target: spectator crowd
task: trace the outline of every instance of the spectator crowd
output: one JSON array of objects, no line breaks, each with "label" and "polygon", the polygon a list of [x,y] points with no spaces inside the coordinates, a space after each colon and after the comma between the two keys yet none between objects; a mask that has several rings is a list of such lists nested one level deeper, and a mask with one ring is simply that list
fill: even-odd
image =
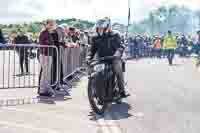
[{"label": "spectator crowd", "polygon": [[[68,26],[67,24],[57,25],[54,20],[47,20],[44,24],[42,29],[37,39],[32,35],[25,32],[21,29],[18,29],[17,32],[12,33],[9,37],[5,38],[5,37],[0,29],[0,47],[5,48],[6,45],[10,46],[14,46],[15,50],[19,57],[20,74],[21,76],[30,75],[30,58],[37,58],[41,66],[40,74],[39,79],[39,94],[42,96],[49,96],[54,95],[49,90],[49,88],[56,89],[61,89],[56,86],[52,86],[59,78],[59,82],[64,83],[63,78],[64,80],[64,75],[63,68],[66,62],[62,58],[64,55],[65,60],[69,60],[75,56],[80,56],[79,62],[80,66],[84,66],[84,60],[86,57],[88,47],[91,41],[92,32],[88,31],[81,30],[74,27]],[[78,51],[81,54],[74,54],[70,51],[64,50],[68,48],[74,49],[78,47]],[[33,45],[37,45],[37,51],[35,56],[33,52],[35,50]],[[66,52],[71,52],[69,59],[68,58]]]},{"label": "spectator crowd", "polygon": [[[154,57],[161,58],[166,56],[167,54],[166,47],[164,46],[167,39],[166,36],[162,35],[158,35],[152,36],[143,35],[137,34],[139,35],[134,35],[129,37],[128,40],[128,52],[131,57],[135,58],[150,57]],[[190,56],[192,53],[199,54],[200,46],[200,32],[199,30],[195,36],[194,36],[183,34],[176,34],[172,33],[173,38],[175,38],[177,45],[175,48],[175,53],[180,55],[182,57]]]},{"label": "spectator crowd", "polygon": [[[61,50],[64,48],[80,48],[80,66],[84,66],[84,60],[87,54],[87,50],[90,46],[92,36],[95,31],[85,31],[72,27],[68,26],[67,24],[57,25],[54,20],[47,20],[44,24],[42,30],[37,38],[32,35],[25,32],[20,29],[12,34],[8,38],[4,38],[2,31],[0,29],[0,47],[3,47],[5,45],[23,45],[15,49],[18,54],[19,58],[19,62],[21,75],[26,75],[30,74],[29,65],[30,67],[30,58],[37,58],[41,65],[41,69],[39,79],[39,94],[41,95],[48,96],[53,95],[49,92],[49,88],[52,88],[52,84],[59,78],[61,83],[65,83],[61,80],[65,77],[63,70],[64,64],[65,64],[63,60],[60,60],[65,53]],[[171,30],[165,35],[159,35],[152,36],[136,34],[128,37],[121,36],[121,43],[128,43],[127,53],[130,56],[137,59],[146,57],[159,58],[167,57],[171,66],[172,61],[175,54],[178,54],[182,57],[188,57],[194,53],[198,55],[200,54],[200,31],[194,36],[183,34],[174,34]],[[43,47],[42,49],[38,48],[37,51],[37,56],[32,53],[34,49],[30,47],[25,47],[31,44],[36,44]],[[77,55],[70,54],[72,57]],[[57,48],[56,52],[53,48]],[[23,69],[25,65],[25,70]],[[48,48],[52,48],[51,50]]]}]

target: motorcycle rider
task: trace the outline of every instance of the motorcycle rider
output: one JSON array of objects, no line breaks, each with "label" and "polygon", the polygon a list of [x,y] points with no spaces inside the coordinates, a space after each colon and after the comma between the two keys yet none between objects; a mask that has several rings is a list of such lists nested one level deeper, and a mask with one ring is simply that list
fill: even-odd
[{"label": "motorcycle rider", "polygon": [[[91,48],[89,51],[89,53],[87,59],[90,63],[93,58],[98,59],[98,57],[115,56],[121,58],[124,50],[124,46],[121,43],[121,38],[119,34],[118,33],[114,33],[111,29],[111,20],[107,17],[104,18],[99,20],[98,20],[96,24],[96,34],[92,39]],[[120,92],[121,98],[125,98],[129,96],[129,94],[125,91],[124,80],[123,72],[122,67],[122,60],[119,60],[117,59],[112,61],[113,70],[116,75],[118,82],[118,86],[120,90]]]}]

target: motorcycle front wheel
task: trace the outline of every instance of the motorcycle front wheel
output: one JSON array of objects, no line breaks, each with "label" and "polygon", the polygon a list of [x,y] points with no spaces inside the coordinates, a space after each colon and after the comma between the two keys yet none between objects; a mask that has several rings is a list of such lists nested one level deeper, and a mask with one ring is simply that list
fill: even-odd
[{"label": "motorcycle front wheel", "polygon": [[90,105],[92,109],[95,113],[100,115],[104,114],[105,111],[108,105],[105,101],[104,103],[104,100],[100,99],[96,92],[97,92],[96,90],[95,83],[94,79],[89,79],[88,84],[88,97]]}]

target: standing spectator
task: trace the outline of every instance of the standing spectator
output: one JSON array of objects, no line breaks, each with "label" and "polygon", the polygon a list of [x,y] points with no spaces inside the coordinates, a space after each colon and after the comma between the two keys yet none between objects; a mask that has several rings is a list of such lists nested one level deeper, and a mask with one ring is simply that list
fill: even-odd
[{"label": "standing spectator", "polygon": [[197,31],[197,34],[195,38],[195,44],[200,45],[200,31]]},{"label": "standing spectator", "polygon": [[[39,57],[42,69],[41,74],[40,86],[39,93],[40,96],[53,96],[53,93],[50,91],[51,87],[51,75],[52,61],[53,63],[51,55],[53,51],[49,51],[51,50],[48,48],[44,48],[40,50],[40,57]],[[45,27],[45,28],[41,33],[39,39],[40,46],[41,45],[49,46],[54,44],[54,42],[50,34],[54,29],[55,31],[55,22],[52,20],[47,20]]]},{"label": "standing spectator", "polygon": [[[52,22],[54,23],[54,29],[50,31],[49,30],[50,37],[52,40],[52,41],[51,45],[56,46],[56,47],[58,51],[58,54],[55,48],[54,50],[53,48],[52,59],[51,74],[51,84],[55,84],[58,77],[57,74],[58,74],[58,70],[59,68],[57,67],[57,63],[61,63],[59,61],[59,56],[60,58],[59,53],[60,55],[59,41],[58,32],[56,32],[60,30],[56,27],[56,22]],[[55,89],[55,86],[52,86],[53,89]]]},{"label": "standing spectator", "polygon": [[175,50],[177,46],[177,42],[175,38],[175,36],[174,38],[171,31],[168,31],[168,35],[164,38],[164,42],[163,46],[165,50],[166,48],[169,64],[170,65],[174,64],[173,63],[173,60],[175,52]]},{"label": "standing spectator", "polygon": [[140,52],[140,56],[143,58],[145,55],[145,46],[144,37],[142,36],[140,36],[139,44]]},{"label": "standing spectator", "polygon": [[[51,83],[52,85],[56,83],[57,79],[59,80],[57,81],[62,81],[59,83],[63,84],[63,64],[61,58],[62,50],[61,52],[60,46],[64,46],[65,44],[65,36],[64,29],[60,26],[55,26],[57,25],[55,21],[54,24],[55,25],[53,30],[49,31],[50,37],[52,40],[52,41],[51,45],[56,46],[56,47],[58,51],[57,52],[54,48],[53,50],[52,57],[51,76]],[[60,90],[62,88],[58,88],[58,86],[52,86],[52,89],[56,89]]]},{"label": "standing spectator", "polygon": [[71,43],[77,43],[79,41],[78,34],[76,31],[76,29],[72,27],[70,27],[69,30],[69,32],[68,36],[70,40]]},{"label": "standing spectator", "polygon": [[87,51],[88,39],[83,32],[82,34],[81,32],[80,37],[80,51],[81,49],[80,54],[80,65],[83,66],[84,64],[85,58],[86,60]]},{"label": "standing spectator", "polygon": [[137,57],[135,58],[138,58],[142,56],[142,40],[140,36],[141,35],[137,35],[135,39],[134,48],[135,46],[135,52]]},{"label": "standing spectator", "polygon": [[132,37],[130,37],[128,41],[129,45],[130,52],[130,56],[133,57],[134,55],[134,41]]},{"label": "standing spectator", "polygon": [[186,56],[188,53],[188,41],[184,34],[183,34],[180,39],[180,42],[182,50],[181,54],[182,56]]},{"label": "standing spectator", "polygon": [[144,35],[143,38],[143,47],[144,51],[143,54],[144,52],[144,57],[148,56],[149,55],[148,44],[148,39],[147,35]]},{"label": "standing spectator", "polygon": [[80,44],[79,42],[80,40],[80,31],[76,31],[75,34],[75,36],[73,36],[73,42]]},{"label": "standing spectator", "polygon": [[197,31],[197,34],[195,38],[194,44],[194,48],[193,48],[195,53],[199,55],[200,53],[200,31]]},{"label": "standing spectator", "polygon": [[193,45],[192,36],[193,35],[189,35],[188,38],[188,45],[191,46]]},{"label": "standing spectator", "polygon": [[0,44],[5,44],[6,42],[1,29],[0,30]]},{"label": "standing spectator", "polygon": [[[58,49],[58,53],[57,55],[55,50],[55,53],[53,55],[52,72],[52,84],[54,84],[54,82],[55,84],[57,77],[62,85],[63,83],[63,76],[64,78],[63,69],[63,62],[62,58],[61,58],[63,54],[64,54],[62,48],[61,50],[61,46],[64,47],[65,47],[65,37],[66,39],[65,33],[66,27],[62,26],[58,26],[58,28],[57,26],[54,32],[50,33],[54,42],[54,44],[57,48]],[[60,68],[57,68],[57,61],[59,65],[58,67]],[[57,88],[58,90],[62,88]],[[55,89],[55,87],[52,88]],[[58,75],[59,77],[56,76]]]},{"label": "standing spectator", "polygon": [[[28,47],[24,46],[31,43],[30,42],[28,38],[25,34],[25,32],[24,32],[19,29],[18,32],[18,34],[14,40],[14,44],[20,44],[20,46],[17,46],[16,49],[19,55],[19,59],[21,71],[21,75],[28,74],[29,74],[29,67],[28,52]],[[26,73],[24,73],[24,62],[25,64]]]},{"label": "standing spectator", "polygon": [[154,51],[153,49],[154,53],[154,57],[155,56],[159,58],[161,58],[161,40],[159,36],[156,36],[156,38],[153,44],[153,47]]},{"label": "standing spectator", "polygon": [[167,55],[166,49],[163,48],[164,44],[164,36],[162,35],[160,39],[161,39],[161,48],[162,46],[161,53],[161,58],[165,58]]},{"label": "standing spectator", "polygon": [[125,44],[125,36],[123,34],[121,37],[121,43],[124,44]]},{"label": "standing spectator", "polygon": [[137,40],[136,41],[136,37],[134,37],[133,42],[133,54],[134,52],[133,57],[135,58],[139,57],[139,44]]},{"label": "standing spectator", "polygon": [[90,46],[91,43],[91,38],[92,38],[90,34],[88,34],[90,33],[86,31],[85,34],[87,38],[87,41]]}]

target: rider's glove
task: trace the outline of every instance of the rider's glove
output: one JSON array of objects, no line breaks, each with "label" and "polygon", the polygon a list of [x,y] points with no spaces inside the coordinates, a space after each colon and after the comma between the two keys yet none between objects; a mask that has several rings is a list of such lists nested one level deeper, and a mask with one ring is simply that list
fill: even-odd
[{"label": "rider's glove", "polygon": [[89,65],[90,65],[91,61],[91,57],[89,56],[87,57],[86,58],[86,64]]}]

